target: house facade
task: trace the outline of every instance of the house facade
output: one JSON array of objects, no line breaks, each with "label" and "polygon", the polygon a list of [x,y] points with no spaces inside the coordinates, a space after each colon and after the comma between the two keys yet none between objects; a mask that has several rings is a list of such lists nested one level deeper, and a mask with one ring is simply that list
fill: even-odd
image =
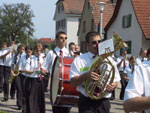
[{"label": "house facade", "polygon": [[68,49],[68,46],[70,42],[74,42],[76,44],[80,43],[78,42],[78,38],[77,33],[80,20],[82,12],[83,6],[85,0],[58,0],[56,4],[56,8],[55,12],[54,19],[56,22],[56,33],[60,31],[62,31],[66,33],[68,38],[67,40],[67,44],[66,46]]},{"label": "house facade", "polygon": [[[150,8],[148,8],[150,5],[150,1],[146,0],[140,0],[142,1],[136,0],[118,0],[114,13],[111,19],[106,26],[105,29],[107,36],[108,39],[112,38],[113,34],[113,32],[115,32],[120,36],[121,36],[124,41],[129,45],[128,54],[131,54],[135,56],[139,56],[140,47],[146,49],[150,47]],[[118,50],[117,55],[120,55],[120,51],[119,52]]]},{"label": "house facade", "polygon": [[[104,29],[106,25],[109,21],[112,16],[114,11],[115,5],[112,0],[86,0],[84,4],[83,10],[80,23],[78,31],[78,35],[80,40],[80,44],[81,48],[80,46],[82,52],[86,52],[87,50],[86,41],[85,43],[85,38],[86,34],[90,31],[95,31],[99,32],[100,30],[100,25],[99,27],[100,19],[100,11],[99,7],[98,2],[105,2],[104,10],[103,12],[102,29]],[[104,34],[104,30],[102,30],[103,32]]]}]

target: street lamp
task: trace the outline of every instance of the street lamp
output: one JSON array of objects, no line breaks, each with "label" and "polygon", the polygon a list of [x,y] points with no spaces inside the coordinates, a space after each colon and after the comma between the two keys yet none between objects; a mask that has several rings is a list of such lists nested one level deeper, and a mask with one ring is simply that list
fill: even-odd
[{"label": "street lamp", "polygon": [[104,5],[107,3],[104,2],[98,2],[99,7],[100,11],[100,35],[102,38],[103,40],[102,30],[103,30],[102,26],[103,16]]}]

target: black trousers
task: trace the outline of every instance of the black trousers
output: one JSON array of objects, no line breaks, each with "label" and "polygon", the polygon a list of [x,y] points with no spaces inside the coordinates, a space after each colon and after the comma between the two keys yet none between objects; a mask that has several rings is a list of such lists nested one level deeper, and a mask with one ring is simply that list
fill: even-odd
[{"label": "black trousers", "polygon": [[23,102],[23,93],[22,86],[21,81],[22,83],[21,78],[21,74],[19,74],[19,75],[15,77],[12,83],[12,87],[13,85],[12,89],[11,94],[10,92],[11,96],[14,96],[15,92],[15,88],[17,91],[17,97],[16,95],[17,99],[17,105],[21,107],[22,107],[22,102],[23,104],[22,100]]},{"label": "black trousers", "polygon": [[49,90],[48,89],[47,90],[49,81],[49,75],[50,77],[49,73],[46,73],[44,77],[43,76],[44,82],[45,91]]},{"label": "black trousers", "polygon": [[4,66],[0,65],[0,91],[4,90],[3,89],[4,79]]},{"label": "black trousers", "polygon": [[11,70],[11,68],[6,66],[4,66],[4,87],[3,85],[4,97],[5,99],[9,99],[9,81]]},{"label": "black trousers", "polygon": [[20,72],[19,77],[21,82],[21,86],[22,96],[22,113],[26,113],[26,106],[25,101],[26,103],[25,98],[25,85],[26,77],[22,74]]},{"label": "black trousers", "polygon": [[[13,82],[11,83],[10,94],[11,97],[15,97],[15,92],[16,92],[16,83],[15,83],[15,80],[13,80]],[[15,79],[15,78],[14,78]]]},{"label": "black trousers", "polygon": [[27,77],[25,81],[25,93],[26,109],[26,113],[45,113],[45,99],[44,88],[44,84],[43,79],[41,80],[38,78],[31,78]]},{"label": "black trousers", "polygon": [[118,72],[120,73],[121,81],[121,86],[120,99],[123,100],[124,99],[124,95],[126,86],[126,81],[123,76],[123,71]]},{"label": "black trousers", "polygon": [[79,100],[78,106],[79,110],[79,113],[110,113],[110,103],[109,99],[105,98],[103,98],[99,100],[92,100],[88,97],[86,97],[81,94]]},{"label": "black trousers", "polygon": [[52,106],[52,109],[53,113],[70,113],[70,111],[71,107],[67,107],[57,106]]}]

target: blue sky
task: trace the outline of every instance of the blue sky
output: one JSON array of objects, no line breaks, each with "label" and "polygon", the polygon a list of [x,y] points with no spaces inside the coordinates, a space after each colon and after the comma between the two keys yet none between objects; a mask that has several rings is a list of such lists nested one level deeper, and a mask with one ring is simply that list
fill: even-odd
[{"label": "blue sky", "polygon": [[55,21],[53,19],[55,11],[55,3],[58,1],[56,0],[0,0],[0,5],[1,7],[4,3],[8,4],[15,3],[22,3],[29,4],[31,5],[31,9],[32,9],[35,16],[33,19],[33,22],[35,26],[34,25],[35,31],[34,36],[35,38],[50,37],[55,37]]}]

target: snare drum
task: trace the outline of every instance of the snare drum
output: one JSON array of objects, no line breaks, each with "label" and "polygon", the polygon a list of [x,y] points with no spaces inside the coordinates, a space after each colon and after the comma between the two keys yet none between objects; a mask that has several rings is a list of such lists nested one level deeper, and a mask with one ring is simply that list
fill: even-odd
[{"label": "snare drum", "polygon": [[56,59],[55,59],[52,71],[51,81],[50,90],[50,98],[52,105],[63,106],[74,106],[78,103],[79,95],[80,93],[76,91],[76,87],[72,87],[70,84],[69,77],[70,69],[73,59],[74,58],[68,57],[56,57]]}]

